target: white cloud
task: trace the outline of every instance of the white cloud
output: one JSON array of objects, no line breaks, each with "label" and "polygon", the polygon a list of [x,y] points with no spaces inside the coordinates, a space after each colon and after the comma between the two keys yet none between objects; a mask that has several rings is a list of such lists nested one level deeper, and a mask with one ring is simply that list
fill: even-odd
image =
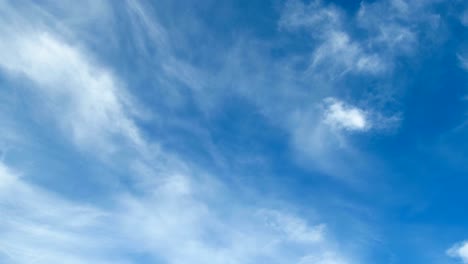
[{"label": "white cloud", "polygon": [[[131,255],[144,253],[153,259],[162,260],[175,264],[190,263],[238,264],[251,263],[263,260],[279,264],[288,263],[315,256],[323,261],[330,257],[323,258],[323,252],[341,258],[345,257],[334,250],[329,235],[324,230],[323,225],[310,225],[302,218],[277,209],[263,209],[241,203],[230,198],[226,188],[209,181],[198,179],[195,185],[192,175],[176,174],[162,178],[158,176],[158,183],[136,194],[117,194],[116,203],[106,209],[68,200],[57,194],[51,193],[27,181],[0,162],[0,254],[0,261],[3,257],[10,263],[24,264],[29,263],[99,263],[132,263]],[[229,200],[230,208],[216,205],[218,199]]]},{"label": "white cloud", "polygon": [[[193,175],[174,174],[163,179],[145,191],[145,195],[132,195],[122,196],[116,219],[119,223],[120,229],[131,245],[137,245],[134,250],[140,250],[171,263],[229,263],[236,264],[256,262],[255,260],[267,260],[271,263],[289,263],[295,259],[299,260],[305,255],[312,255],[319,254],[324,249],[333,253],[333,247],[330,242],[330,236],[326,233],[322,224],[310,225],[301,217],[287,213],[278,209],[269,209],[259,208],[242,203],[235,199],[225,186],[215,183],[209,178],[195,180]],[[216,205],[219,199],[230,204],[229,209]],[[287,249],[291,247],[295,250]]]},{"label": "white cloud", "polygon": [[320,171],[328,175],[340,178],[351,182],[358,180],[356,174],[367,175],[366,171],[370,170],[370,163],[375,169],[380,162],[359,149],[354,143],[353,138],[353,134],[373,131],[377,133],[391,129],[397,126],[402,118],[398,115],[387,116],[374,109],[365,109],[354,106],[335,98],[329,98],[323,100],[317,105],[308,109],[295,112],[290,118],[289,128],[292,132],[292,145],[296,151],[296,158],[299,163],[305,167]]},{"label": "white cloud", "polygon": [[0,45],[0,66],[11,73],[23,75],[33,81],[44,103],[42,110],[50,111],[64,131],[71,134],[71,138],[78,144],[82,144],[102,146],[105,151],[113,147],[108,140],[113,135],[120,135],[134,144],[141,146],[143,142],[139,132],[130,116],[137,111],[130,102],[129,98],[113,76],[108,70],[92,63],[79,49],[68,44],[50,33],[42,32],[19,32],[4,36],[7,40]]},{"label": "white cloud", "polygon": [[352,39],[343,25],[346,17],[338,8],[332,5],[325,5],[320,1],[313,1],[307,5],[300,1],[287,1],[279,23],[280,28],[290,29],[303,28],[309,31],[313,40],[317,41],[312,57],[311,64],[308,71],[309,73],[327,75],[333,79],[348,72],[354,73],[377,74],[383,72],[386,68],[386,64],[382,60],[378,54],[369,52],[364,49],[365,43]]},{"label": "white cloud", "polygon": [[[170,56],[170,46],[167,33],[163,27],[149,14],[150,8],[140,1],[136,0],[127,0],[126,3],[128,7],[129,14],[129,18],[132,22],[132,36],[140,52],[143,52],[146,56],[150,56],[149,49],[155,48],[150,45],[155,45],[159,50],[161,56]],[[145,36],[148,36],[152,41],[146,44]]]},{"label": "white cloud", "polygon": [[[368,164],[373,164],[365,154],[360,152],[349,132],[382,131],[395,126],[399,121],[399,115],[393,111],[387,112],[385,108],[395,106],[395,89],[386,87],[386,78],[390,76],[393,63],[395,58],[405,52],[403,46],[411,44],[412,34],[407,34],[407,28],[397,23],[397,19],[388,23],[383,34],[377,26],[379,17],[386,16],[379,13],[386,9],[381,6],[364,4],[361,10],[363,22],[358,14],[350,14],[341,10],[339,6],[322,1],[293,1],[286,1],[278,23],[279,29],[298,36],[303,41],[300,51],[285,55],[279,62],[262,56],[262,46],[240,44],[228,61],[228,72],[223,72],[222,76],[236,84],[236,91],[255,104],[265,116],[275,124],[279,124],[288,132],[295,159],[308,168],[343,178],[349,179]],[[349,84],[351,90],[357,90],[356,95],[365,88],[352,86],[359,77],[359,82],[366,83],[370,80],[377,86],[367,88],[360,100],[366,103],[365,108],[350,105],[339,100],[323,102],[324,97],[343,95],[343,86]],[[389,9],[392,16],[396,13],[404,12],[404,4],[395,2],[396,7]],[[324,113],[320,113],[316,108],[317,101],[324,107]],[[369,23],[367,28],[359,23]],[[392,52],[387,52],[392,44]],[[392,40],[396,43],[385,43]]]},{"label": "white cloud", "polygon": [[456,258],[460,260],[464,263],[468,263],[468,242],[466,241],[462,242],[461,242],[454,245],[449,249],[448,249],[446,253],[451,257]]},{"label": "white cloud", "polygon": [[[287,263],[288,258],[301,258],[303,254],[310,254],[307,249],[295,254],[279,246],[297,243],[319,243],[316,247],[328,247],[320,225],[310,227],[302,218],[276,213],[274,229],[255,217],[257,210],[243,204],[238,206],[245,209],[230,213],[234,217],[219,217],[225,213],[221,208],[212,206],[213,200],[205,196],[204,182],[195,177],[193,170],[182,170],[184,166],[168,164],[158,158],[168,155],[163,151],[157,155],[142,155],[134,157],[136,164],[146,164],[148,160],[158,164],[156,170],[150,166],[133,172],[145,174],[134,195],[118,195],[118,202],[111,207],[118,208],[106,210],[83,206],[49,194],[16,178],[6,177],[2,182],[8,185],[8,189],[23,194],[24,200],[16,200],[12,203],[25,203],[25,208],[15,213],[8,207],[0,207],[5,214],[16,218],[4,225],[8,230],[8,235],[2,236],[10,242],[3,248],[4,254],[17,263],[29,263],[31,256],[38,256],[33,260],[39,263],[57,263],[64,259],[72,263],[104,263],[112,261],[107,253],[114,252],[125,253],[144,252],[156,259],[164,259],[171,263],[246,263],[258,258],[275,259],[276,263]],[[70,132],[72,140],[79,145],[83,144],[94,149],[95,145],[110,143],[116,134],[137,145],[144,145],[133,119],[131,104],[126,100],[125,93],[106,69],[93,63],[77,48],[70,45],[49,33],[36,33],[31,35],[24,34],[14,35],[13,42],[7,43],[10,53],[0,51],[1,66],[11,72],[28,78],[36,84],[39,94],[52,102],[51,116],[57,120],[65,133]],[[0,204],[14,196],[6,191]],[[210,184],[206,189],[213,191],[219,187]],[[37,245],[39,235],[43,244]],[[222,198],[226,199],[227,194],[223,191]],[[9,183],[14,178],[16,186]],[[21,218],[24,222],[18,222],[16,217]],[[237,201],[231,200],[231,207]],[[50,212],[49,207],[53,207],[55,211]],[[26,196],[22,189],[28,190]]]},{"label": "white cloud", "polygon": [[291,0],[286,2],[279,23],[280,28],[289,29],[293,29],[299,27],[311,27],[321,34],[326,33],[327,30],[332,30],[340,25],[342,21],[342,15],[339,9],[331,5],[327,6],[322,5],[321,1],[311,1],[307,6],[303,1],[297,0]]},{"label": "white cloud", "polygon": [[[377,54],[366,54],[358,42],[353,42],[345,32],[333,31],[328,33],[322,44],[314,51],[312,63],[310,71],[319,72],[330,75],[330,76],[341,75],[348,72],[367,73],[378,73],[384,70],[385,66]],[[327,72],[322,72],[324,67]]]},{"label": "white cloud", "polygon": [[336,129],[342,129],[350,131],[364,131],[369,129],[372,125],[368,117],[368,114],[363,110],[353,106],[351,106],[343,102],[333,98],[326,98],[325,103],[324,122],[330,126]]},{"label": "white cloud", "polygon": [[53,263],[71,263],[75,264],[88,263],[125,263],[123,256],[115,254],[118,241],[116,237],[111,237],[108,226],[103,223],[111,220],[105,212],[97,208],[69,201],[27,182],[4,164],[0,163],[0,217],[0,260],[5,259],[6,263],[15,263],[19,264],[34,263],[40,264]]},{"label": "white cloud", "polygon": [[[259,208],[229,196],[229,192],[210,181],[200,181],[193,169],[180,169],[185,163],[175,156],[176,165],[164,162],[170,154],[162,150],[156,155],[139,155],[121,163],[146,164],[133,171],[142,183],[134,188],[131,195],[116,194],[118,200],[107,209],[90,207],[58,197],[15,177],[4,177],[3,183],[10,190],[24,194],[25,200],[16,200],[11,203],[25,203],[24,208],[15,213],[8,207],[3,207],[13,195],[6,191],[0,207],[4,214],[21,218],[25,222],[17,222],[16,217],[5,226],[9,243],[4,253],[18,263],[29,263],[28,256],[39,255],[38,263],[62,263],[64,259],[71,263],[104,263],[112,261],[106,253],[144,253],[155,259],[163,259],[170,263],[287,263],[319,259],[323,264],[348,263],[340,260],[347,258],[338,252],[325,254],[321,251],[335,252],[322,223],[310,223],[304,218],[277,210]],[[48,30],[19,30],[11,31],[3,29],[5,41],[0,43],[0,67],[22,77],[26,77],[34,83],[34,87],[46,103],[37,107],[46,108],[67,135],[79,146],[113,148],[115,137],[121,137],[134,145],[141,146],[149,143],[141,137],[135,118],[136,108],[118,79],[110,70],[96,62],[82,47]],[[355,66],[359,71],[378,67],[379,60],[363,51],[362,47],[351,40],[347,33],[325,36],[323,50],[317,53],[317,63],[327,63],[326,47],[330,45],[333,56],[344,57],[338,63],[340,71]],[[334,110],[330,107],[330,121],[326,124],[349,130],[365,130],[370,126],[365,113],[358,109],[337,101],[341,106]],[[149,28],[154,39],[159,39],[161,47],[165,45],[165,33],[158,27],[153,27],[151,20],[137,1],[128,1],[129,5]],[[330,136],[316,117],[304,121],[304,134],[313,134],[314,143],[336,137]],[[180,78],[184,83],[199,87],[203,86],[196,78],[200,73],[190,66]],[[317,20],[339,21],[331,8],[323,12]],[[335,154],[327,146],[315,152],[325,155],[330,164]],[[178,69],[186,67],[182,64],[164,68],[167,72],[176,74]],[[220,200],[230,205],[228,209],[216,204]],[[207,191],[216,192],[219,196],[211,197]],[[146,163],[156,164],[156,170]],[[126,150],[130,148],[118,144]],[[38,244],[39,239],[46,243]],[[288,118],[292,111],[287,111]]]},{"label": "white cloud", "polygon": [[[424,38],[431,38],[431,42],[441,37],[443,34],[436,35],[440,26],[440,17],[429,8],[434,1],[415,1],[393,0],[382,0],[370,3],[362,2],[357,15],[357,26],[361,29],[365,29],[369,35],[365,40],[366,45],[370,46],[374,50],[380,54],[384,54],[384,58],[390,65],[394,63],[395,58],[404,55],[408,57],[418,52],[418,46]],[[429,32],[425,35],[421,35],[420,32]]]}]

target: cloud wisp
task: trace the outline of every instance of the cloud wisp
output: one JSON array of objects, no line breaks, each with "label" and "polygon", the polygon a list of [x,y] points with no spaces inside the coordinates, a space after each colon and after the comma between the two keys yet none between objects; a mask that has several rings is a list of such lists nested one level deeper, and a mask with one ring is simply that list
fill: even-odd
[{"label": "cloud wisp", "polygon": [[105,134],[119,134],[123,135],[136,145],[142,145],[142,140],[133,122],[127,115],[134,110],[124,112],[123,108],[129,106],[128,101],[123,93],[115,91],[117,87],[116,81],[110,73],[93,65],[75,48],[58,39],[49,33],[34,33],[24,32],[10,37],[11,42],[3,44],[0,55],[2,59],[1,66],[13,74],[25,76],[37,84],[35,88],[40,90],[41,94],[45,96],[53,108],[48,110],[54,114],[60,127],[66,131],[78,145],[83,144],[104,144],[103,148],[110,148],[111,143],[102,139],[109,137]]},{"label": "cloud wisp", "polygon": [[[322,223],[312,227],[303,219],[279,210],[250,208],[240,204],[233,204],[228,217],[221,217],[228,212],[209,204],[214,202],[200,195],[188,176],[179,176],[167,177],[154,189],[147,189],[148,194],[143,196],[126,194],[117,198],[118,203],[107,209],[70,201],[27,182],[5,165],[1,163],[0,172],[0,212],[7,217],[2,218],[0,259],[13,263],[58,263],[63,260],[72,263],[134,263],[132,257],[140,254],[149,255],[155,259],[163,259],[171,263],[207,263],[253,263],[257,260],[267,260],[273,263],[288,263],[295,259],[300,263],[312,258],[328,263],[331,254],[335,255]],[[291,246],[297,247],[295,252],[284,249]],[[210,192],[216,192],[216,188],[209,186]],[[329,253],[321,255],[324,247]]]}]

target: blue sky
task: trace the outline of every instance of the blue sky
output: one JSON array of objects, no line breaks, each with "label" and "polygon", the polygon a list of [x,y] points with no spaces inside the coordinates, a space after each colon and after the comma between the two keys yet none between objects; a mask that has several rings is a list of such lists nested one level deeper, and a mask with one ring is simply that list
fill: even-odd
[{"label": "blue sky", "polygon": [[54,1],[0,0],[0,263],[25,264],[83,263],[228,264],[345,264],[468,263],[468,177],[468,29],[468,3],[461,0],[379,0],[356,1],[334,0],[282,0],[260,1],[112,0]]}]

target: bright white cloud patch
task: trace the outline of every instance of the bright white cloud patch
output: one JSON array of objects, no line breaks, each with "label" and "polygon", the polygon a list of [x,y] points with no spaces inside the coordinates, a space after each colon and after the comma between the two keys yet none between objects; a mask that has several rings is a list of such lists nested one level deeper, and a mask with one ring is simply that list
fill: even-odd
[{"label": "bright white cloud patch", "polygon": [[[49,33],[32,33],[24,32],[8,35],[8,41],[0,43],[0,67],[16,74],[21,74],[33,81],[37,86],[37,90],[49,103],[42,106],[54,114],[60,125],[65,131],[71,134],[73,140],[79,144],[92,144],[108,148],[111,146],[106,138],[109,135],[120,135],[136,145],[143,145],[138,130],[129,116],[135,111],[124,91],[118,87],[117,82],[111,73],[105,69],[94,64],[77,48],[70,45]],[[131,109],[124,111],[126,107]]]},{"label": "bright white cloud patch", "polygon": [[364,131],[370,128],[371,126],[367,113],[363,110],[353,106],[351,106],[343,102],[333,98],[327,98],[325,101],[326,107],[324,115],[324,122],[333,128],[346,130],[353,131]]},{"label": "bright white cloud patch", "polygon": [[460,260],[464,263],[468,263],[468,241],[463,241],[465,242],[458,243],[454,245],[449,249],[447,250],[447,254],[451,257],[456,258]]}]

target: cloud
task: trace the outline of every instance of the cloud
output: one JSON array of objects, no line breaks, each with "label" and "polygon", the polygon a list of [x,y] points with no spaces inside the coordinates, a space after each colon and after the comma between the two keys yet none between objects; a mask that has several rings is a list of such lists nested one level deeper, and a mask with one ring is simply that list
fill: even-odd
[{"label": "cloud", "polygon": [[377,76],[381,77],[392,73],[395,60],[403,56],[410,57],[418,52],[418,45],[426,38],[433,42],[443,36],[429,34],[423,35],[419,32],[426,31],[436,32],[440,25],[440,16],[431,12],[430,7],[433,1],[399,1],[383,0],[370,3],[362,2],[356,14],[348,14],[336,5],[316,0],[306,4],[302,1],[296,0],[290,0],[284,5],[279,23],[279,28],[295,32],[299,29],[309,33],[310,37],[309,42],[313,49],[308,73],[312,75],[320,75],[332,80],[342,77],[347,74]]},{"label": "cloud", "polygon": [[349,36],[346,32],[339,31],[329,33],[324,41],[314,52],[311,67],[308,71],[317,71],[318,69],[324,68],[331,72],[324,72],[331,76],[344,74],[348,72],[365,73],[378,73],[384,70],[385,66],[383,62],[377,54],[366,54],[358,42],[351,41]]},{"label": "cloud", "polygon": [[[235,199],[225,186],[219,184],[211,177],[198,178],[194,175],[174,173],[170,175],[154,175],[155,184],[138,189],[138,193],[117,193],[111,206],[102,208],[67,199],[28,182],[1,162],[0,167],[0,213],[4,216],[0,221],[0,260],[3,258],[12,263],[60,263],[64,261],[75,264],[88,263],[133,263],[133,256],[143,254],[154,260],[161,260],[176,264],[181,263],[226,263],[239,264],[266,261],[279,264],[297,262],[307,256],[329,264],[330,254],[340,258],[346,258],[336,250],[330,233],[325,232],[324,224],[311,225],[304,219],[279,208],[265,208],[249,205]],[[226,203],[230,204],[229,208],[223,207]]]},{"label": "cloud", "polygon": [[260,210],[259,213],[273,230],[277,230],[285,235],[287,239],[292,241],[299,242],[304,242],[308,243],[319,242],[324,239],[324,233],[325,225],[321,224],[311,227],[307,224],[304,220],[297,217],[286,214],[273,210]]},{"label": "cloud", "polygon": [[325,34],[329,30],[334,30],[335,27],[339,27],[342,22],[342,13],[338,8],[332,5],[325,6],[319,1],[312,1],[308,4],[306,4],[302,1],[298,0],[290,0],[285,3],[279,23],[279,27],[282,29],[291,29],[303,27],[309,27],[315,29],[318,33]]},{"label": "cloud", "polygon": [[371,170],[369,164],[375,167],[381,162],[363,152],[355,142],[355,136],[359,134],[365,136],[377,133],[383,133],[397,127],[401,120],[401,116],[397,114],[390,115],[388,116],[369,106],[362,108],[353,105],[333,97],[328,97],[308,109],[294,112],[289,123],[291,131],[291,142],[296,152],[297,161],[304,166],[319,171],[328,175],[352,182],[359,181],[357,174],[366,175],[367,171]]},{"label": "cloud", "polygon": [[[128,186],[116,193],[111,192],[108,204],[97,206],[67,199],[65,194],[54,193],[54,186],[41,187],[26,180],[36,178],[34,174],[21,178],[14,173],[6,172],[0,182],[4,185],[0,199],[0,211],[9,218],[2,219],[1,237],[2,255],[9,261],[17,263],[31,263],[31,258],[38,263],[105,263],[114,262],[131,263],[134,256],[145,255],[152,261],[161,260],[170,263],[288,263],[299,260],[305,255],[321,254],[322,248],[333,252],[332,233],[325,232],[323,223],[310,223],[303,217],[286,212],[283,208],[256,206],[254,202],[242,201],[212,175],[204,176],[208,170],[197,169],[191,165],[192,161],[165,149],[151,149],[158,144],[158,138],[144,138],[138,125],[139,109],[123,82],[113,73],[111,68],[100,62],[84,42],[76,42],[47,25],[41,25],[32,31],[31,22],[5,23],[0,28],[6,40],[0,43],[0,68],[15,80],[27,80],[30,92],[38,98],[31,101],[32,106],[42,112],[40,121],[53,119],[60,129],[58,134],[69,140],[75,148],[88,150],[88,159],[98,156],[112,158],[113,162],[118,169]],[[197,68],[168,58],[169,66],[160,67],[170,75],[177,75],[177,69],[184,68],[180,81],[188,85],[196,84]],[[153,27],[150,17],[135,0],[128,3],[146,26]],[[152,38],[161,39],[158,45],[165,49],[164,31],[154,28],[150,31]],[[43,126],[45,132],[55,131],[53,127]],[[115,155],[116,149],[128,155]],[[75,175],[53,175],[64,178]],[[8,29],[15,24],[15,30]],[[134,148],[141,150],[135,154]],[[37,174],[46,173],[38,170]]]},{"label": "cloud", "polygon": [[[120,78],[107,66],[97,62],[97,56],[93,56],[87,37],[91,27],[96,30],[100,30],[112,20],[109,3],[105,1],[85,1],[77,7],[72,3],[61,5],[53,4],[53,8],[47,3],[40,5],[32,4],[12,5],[7,1],[1,4],[5,13],[0,20],[0,31],[4,39],[0,44],[0,69],[18,83],[28,80],[27,102],[36,106],[34,114],[44,118],[43,126],[49,126],[51,120],[64,136],[80,148],[108,154],[119,150],[118,146],[127,144],[139,151],[144,151],[146,143],[134,121],[147,114],[130,94]],[[93,38],[93,45],[108,37]],[[86,11],[87,19],[81,18]],[[90,25],[90,20],[96,24]]]},{"label": "cloud", "polygon": [[[10,30],[6,28],[16,23],[7,23],[1,28],[6,41],[1,42],[0,66],[16,78],[29,80],[39,98],[33,106],[58,123],[63,135],[80,148],[91,150],[90,158],[104,150],[104,156],[112,157],[128,188],[111,196],[111,204],[100,208],[65,199],[15,177],[13,185],[5,178],[4,183],[31,190],[27,197],[32,203],[16,214],[27,221],[24,226],[8,224],[10,244],[7,254],[19,263],[27,263],[27,256],[39,254],[35,248],[46,254],[41,260],[47,263],[60,263],[58,259],[75,259],[76,263],[114,262],[116,251],[124,261],[139,253],[154,261],[162,260],[171,263],[303,263],[337,264],[354,263],[339,248],[327,223],[311,221],[307,216],[291,213],[288,209],[257,205],[257,200],[243,200],[228,191],[230,187],[216,181],[217,176],[200,177],[212,168],[200,171],[192,166],[193,160],[176,152],[148,147],[159,142],[159,138],[144,138],[138,125],[140,110],[129,92],[138,92],[135,87],[126,88],[125,82],[93,54],[93,44],[77,41],[72,33],[62,34],[49,25],[41,25],[33,30],[20,27]],[[149,74],[165,81],[158,90],[172,91],[176,80],[192,89],[180,92],[181,96],[194,97],[204,100],[217,100],[206,87],[220,88],[213,93],[235,93],[254,103],[256,108],[290,134],[292,143],[300,155],[306,156],[317,169],[336,175],[353,175],[354,168],[367,161],[355,148],[345,131],[364,132],[379,126],[375,118],[376,110],[365,110],[336,99],[322,99],[334,94],[338,88],[330,80],[350,73],[363,75],[381,73],[386,67],[385,61],[342,24],[346,17],[336,6],[322,6],[319,1],[306,5],[296,1],[284,15],[280,27],[289,30],[306,28],[317,43],[308,52],[308,69],[305,73],[292,67],[294,60],[275,62],[265,57],[258,47],[237,45],[229,52],[219,70],[209,70],[179,58],[171,50],[171,31],[158,24],[147,6],[138,1],[127,1],[133,33],[127,39],[143,55]],[[134,147],[148,151],[123,157],[112,154],[115,148],[131,154]],[[37,246],[35,242],[42,233],[47,244]],[[70,219],[78,221],[77,225],[61,226]],[[41,216],[55,204],[57,212]],[[12,210],[0,206],[7,215],[15,215]],[[316,104],[324,105],[324,112],[316,111]],[[160,102],[171,99],[161,96]],[[66,178],[74,175],[59,175]],[[69,241],[73,248],[66,247]]]},{"label": "cloud", "polygon": [[[442,38],[443,34],[436,35],[434,32],[439,32],[441,24],[440,15],[431,10],[431,6],[437,1],[413,1],[391,0],[383,0],[370,3],[363,2],[360,7],[357,13],[357,26],[367,31],[369,35],[365,42],[380,54],[384,53],[387,60],[394,60],[403,56],[411,56],[418,53],[418,47],[427,37],[432,43],[437,43],[437,39]],[[420,33],[425,31],[425,35]]]},{"label": "cloud", "polygon": [[292,30],[299,28],[304,28],[311,34],[311,40],[316,46],[311,59],[311,64],[308,70],[309,74],[321,74],[333,79],[344,74],[349,72],[353,73],[374,74],[382,73],[387,67],[378,54],[369,52],[365,50],[365,44],[358,40],[354,40],[346,30],[343,22],[347,18],[343,12],[338,8],[332,5],[325,5],[320,1],[313,1],[307,5],[300,1],[296,0],[286,2],[279,24],[281,28]]},{"label": "cloud", "polygon": [[[195,185],[193,175],[175,174],[155,179],[158,183],[144,189],[140,189],[138,194],[120,193],[113,199],[116,203],[106,208],[100,208],[77,201],[71,201],[58,194],[50,192],[29,182],[4,164],[0,162],[0,212],[3,216],[0,220],[0,260],[4,259],[9,263],[63,263],[133,263],[133,256],[143,254],[150,256],[152,260],[162,260],[172,263],[230,263],[237,264],[264,261],[281,264],[314,256],[322,258],[323,250],[341,258],[345,258],[339,252],[335,252],[328,233],[324,229],[323,224],[309,225],[305,219],[280,209],[252,207],[231,198],[226,188],[218,185],[209,179],[198,179]],[[229,201],[230,209],[217,205],[218,199]]]},{"label": "cloud", "polygon": [[[370,4],[362,3],[357,14],[357,26],[364,28],[370,33],[367,41],[378,50],[385,51],[390,57],[401,54],[408,54],[412,52],[418,44],[418,39],[413,27],[414,21],[408,21],[407,15],[414,7],[409,7],[407,2],[403,1],[380,1]],[[382,16],[383,13],[387,14],[386,16]]]},{"label": "cloud", "polygon": [[336,129],[342,129],[350,131],[365,131],[373,127],[369,120],[365,111],[356,107],[348,105],[343,102],[333,98],[326,98],[325,101],[326,107],[324,115],[324,122],[328,125]]},{"label": "cloud", "polygon": [[454,245],[449,249],[446,252],[450,257],[459,259],[460,260],[464,263],[468,263],[468,242],[466,241],[462,242],[461,242]]},{"label": "cloud", "polygon": [[7,263],[35,263],[39,264],[54,263],[120,263],[127,263],[116,249],[118,242],[115,236],[112,239],[107,224],[110,220],[104,211],[95,207],[69,201],[25,181],[18,173],[13,171],[4,164],[0,162],[0,212],[2,216],[0,220],[0,259]]},{"label": "cloud", "polygon": [[[303,256],[320,254],[325,249],[343,257],[339,252],[335,252],[330,233],[326,231],[322,223],[312,224],[299,216],[288,212],[283,208],[268,208],[250,205],[235,198],[238,194],[232,194],[227,186],[208,175],[197,177],[197,170],[192,168],[191,173],[173,172],[165,176],[154,178],[156,182],[145,187],[138,195],[127,194],[119,196],[119,205],[114,217],[123,235],[130,245],[134,245],[133,250],[145,252],[155,259],[161,259],[171,263],[226,263],[234,264],[263,262],[276,263],[289,263],[295,260],[299,261]],[[229,208],[224,208],[226,203],[230,204]]]},{"label": "cloud", "polygon": [[1,45],[0,57],[1,59],[0,66],[11,73],[25,76],[35,83],[37,91],[42,95],[41,99],[49,103],[44,105],[55,117],[62,129],[71,134],[71,138],[79,145],[84,144],[101,146],[105,149],[112,148],[110,143],[105,140],[112,135],[120,135],[135,145],[142,145],[142,140],[137,128],[129,116],[137,110],[132,109],[130,101],[123,90],[119,88],[116,80],[109,71],[94,64],[77,49],[49,33],[20,32],[14,35],[9,35],[8,40]]}]

